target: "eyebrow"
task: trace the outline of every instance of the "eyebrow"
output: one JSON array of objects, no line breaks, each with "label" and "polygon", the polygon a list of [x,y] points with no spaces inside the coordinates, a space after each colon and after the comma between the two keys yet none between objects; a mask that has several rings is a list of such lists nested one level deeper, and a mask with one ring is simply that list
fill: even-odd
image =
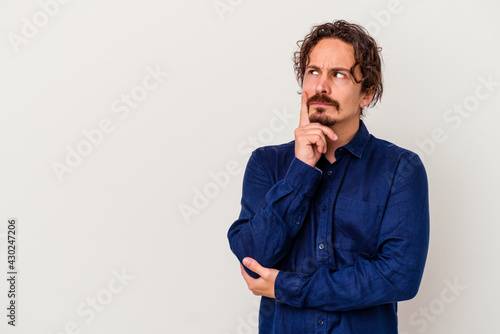
[{"label": "eyebrow", "polygon": [[[340,71],[344,71],[348,73],[350,73],[350,70],[346,68],[340,67],[336,67],[332,68],[329,68],[328,71],[330,72],[334,72],[334,71],[338,72]],[[306,68],[307,69],[321,70],[318,66],[314,65],[310,65],[306,66]]]}]

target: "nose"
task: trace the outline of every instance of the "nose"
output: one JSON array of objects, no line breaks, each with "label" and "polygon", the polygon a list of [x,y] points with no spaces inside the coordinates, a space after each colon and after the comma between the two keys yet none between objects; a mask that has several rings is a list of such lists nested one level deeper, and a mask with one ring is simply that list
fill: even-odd
[{"label": "nose", "polygon": [[316,88],[316,92],[319,94],[325,94],[329,95],[331,92],[331,88],[328,76],[326,74],[322,74],[321,78],[318,80]]}]

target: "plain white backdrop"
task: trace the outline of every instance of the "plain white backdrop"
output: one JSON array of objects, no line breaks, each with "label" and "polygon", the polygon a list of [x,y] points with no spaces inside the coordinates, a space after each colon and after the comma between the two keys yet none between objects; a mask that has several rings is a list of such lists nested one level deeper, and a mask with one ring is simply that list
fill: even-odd
[{"label": "plain white backdrop", "polygon": [[3,278],[7,271],[7,219],[18,218],[18,266],[17,327],[7,325],[7,280],[0,279],[1,333],[211,333],[216,334],[257,333],[257,298],[248,291],[225,235],[238,215],[243,173],[250,151],[259,146],[289,142],[298,123],[300,99],[291,61],[298,40],[302,39],[313,25],[342,18],[368,27],[383,49],[385,90],[382,103],[368,112],[365,121],[371,134],[418,152],[426,166],[430,185],[431,241],[424,277],[417,298],[399,304],[400,333],[498,333],[499,296],[499,181],[498,135],[500,88],[498,1],[367,0],[348,2],[329,1],[199,0],[192,1],[126,0],[45,0],[0,2],[0,89],[1,93],[0,150],[0,260]]}]

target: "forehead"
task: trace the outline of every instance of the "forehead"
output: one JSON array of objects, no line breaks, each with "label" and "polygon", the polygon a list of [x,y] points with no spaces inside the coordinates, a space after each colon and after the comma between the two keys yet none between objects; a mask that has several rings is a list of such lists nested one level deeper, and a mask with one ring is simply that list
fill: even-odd
[{"label": "forehead", "polygon": [[355,63],[354,54],[354,49],[352,45],[338,39],[330,38],[324,38],[318,42],[316,46],[314,46],[309,55],[309,64],[321,68],[328,68],[341,67],[349,69]]}]

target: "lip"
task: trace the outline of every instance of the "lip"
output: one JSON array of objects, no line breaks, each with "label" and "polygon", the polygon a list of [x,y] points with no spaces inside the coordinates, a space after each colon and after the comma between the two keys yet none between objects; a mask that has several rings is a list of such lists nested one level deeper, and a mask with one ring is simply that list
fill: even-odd
[{"label": "lip", "polygon": [[311,105],[318,106],[332,106],[332,104],[325,103],[321,102],[312,102]]}]

